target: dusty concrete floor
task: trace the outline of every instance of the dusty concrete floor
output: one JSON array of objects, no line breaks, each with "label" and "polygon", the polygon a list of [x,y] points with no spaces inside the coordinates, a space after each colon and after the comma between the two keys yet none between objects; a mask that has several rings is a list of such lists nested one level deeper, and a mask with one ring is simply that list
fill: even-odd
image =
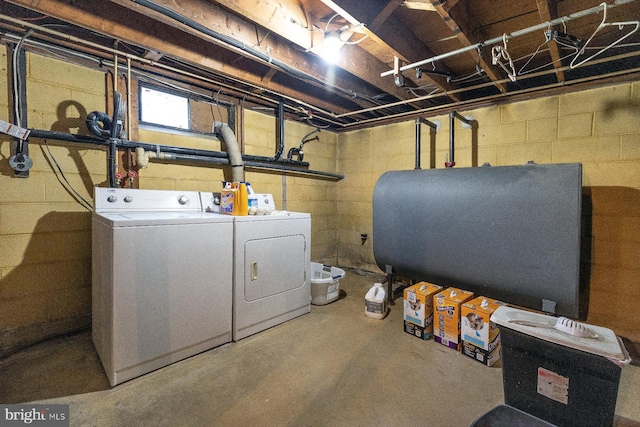
[{"label": "dusty concrete floor", "polygon": [[[426,425],[469,426],[478,417],[503,402],[501,366],[486,367],[431,340],[426,342],[403,333],[401,301],[393,307],[385,320],[376,320],[364,316],[364,294],[379,277],[349,272],[341,282],[342,294],[338,301],[324,306],[312,306],[311,313],[235,343],[228,344],[112,388],[108,384],[88,332],[48,341],[0,360],[0,403],[61,403],[70,405],[70,421],[72,426],[373,426]],[[640,367],[628,366],[623,369],[617,405],[615,426],[640,426]]]}]

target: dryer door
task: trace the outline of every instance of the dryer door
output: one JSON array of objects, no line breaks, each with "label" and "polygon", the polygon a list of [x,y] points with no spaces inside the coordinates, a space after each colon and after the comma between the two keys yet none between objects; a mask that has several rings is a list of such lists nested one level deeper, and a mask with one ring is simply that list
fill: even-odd
[{"label": "dryer door", "polygon": [[289,235],[263,239],[250,240],[245,243],[245,262],[244,295],[245,301],[250,302],[300,288],[305,286],[305,271],[306,267],[305,252],[305,235]]}]

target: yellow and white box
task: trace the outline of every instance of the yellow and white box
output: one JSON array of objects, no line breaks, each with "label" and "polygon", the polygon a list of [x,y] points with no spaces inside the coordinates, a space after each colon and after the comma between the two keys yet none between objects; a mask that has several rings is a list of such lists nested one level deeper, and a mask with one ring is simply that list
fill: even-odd
[{"label": "yellow and white box", "polygon": [[433,333],[433,296],[444,288],[438,285],[423,281],[413,285],[404,289],[404,314],[405,332],[416,336],[425,340],[429,339]]},{"label": "yellow and white box", "polygon": [[461,312],[461,334],[463,342],[462,353],[488,366],[490,366],[500,359],[500,340],[499,329],[494,323],[490,321],[491,316],[498,307],[505,305],[503,302],[485,297],[479,296],[463,304]]},{"label": "yellow and white box", "polygon": [[461,314],[461,305],[467,301],[471,300],[474,296],[473,292],[451,287],[440,292],[434,296],[434,340],[446,346],[461,351],[461,340],[460,336],[461,328],[460,324]]}]

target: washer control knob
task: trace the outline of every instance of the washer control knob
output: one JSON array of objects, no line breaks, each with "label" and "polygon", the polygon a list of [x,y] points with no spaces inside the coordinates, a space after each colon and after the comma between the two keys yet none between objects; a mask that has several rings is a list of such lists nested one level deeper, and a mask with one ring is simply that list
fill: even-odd
[{"label": "washer control knob", "polygon": [[124,202],[127,203],[133,202],[131,201],[133,200],[131,196],[125,196],[124,198]]},{"label": "washer control knob", "polygon": [[181,196],[179,196],[178,200],[179,204],[184,205],[186,205],[189,201],[188,197],[183,195]]},{"label": "washer control knob", "polygon": [[110,203],[114,203],[118,200],[117,199],[116,197],[112,195],[107,198],[107,201]]}]

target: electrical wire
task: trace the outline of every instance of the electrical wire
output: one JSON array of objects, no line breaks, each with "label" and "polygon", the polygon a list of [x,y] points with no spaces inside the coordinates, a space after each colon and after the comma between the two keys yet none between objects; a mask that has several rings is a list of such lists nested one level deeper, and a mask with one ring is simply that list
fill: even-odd
[{"label": "electrical wire", "polygon": [[[77,192],[67,179],[58,163],[53,154],[50,150],[48,143],[46,139],[43,139],[44,143],[50,158],[53,162],[58,170],[62,178],[67,185],[68,189],[70,189],[75,195],[78,202],[84,207],[90,211],[93,211],[93,206]],[[60,178],[57,173],[58,180]]]},{"label": "electrical wire", "polygon": [[[12,57],[12,68],[14,84],[13,83],[14,97],[14,121],[17,126],[22,126],[21,113],[21,104],[19,92],[22,84],[18,70],[18,56],[24,42],[34,31],[33,29],[29,29],[16,45]],[[18,151],[22,152],[22,140]]]}]

